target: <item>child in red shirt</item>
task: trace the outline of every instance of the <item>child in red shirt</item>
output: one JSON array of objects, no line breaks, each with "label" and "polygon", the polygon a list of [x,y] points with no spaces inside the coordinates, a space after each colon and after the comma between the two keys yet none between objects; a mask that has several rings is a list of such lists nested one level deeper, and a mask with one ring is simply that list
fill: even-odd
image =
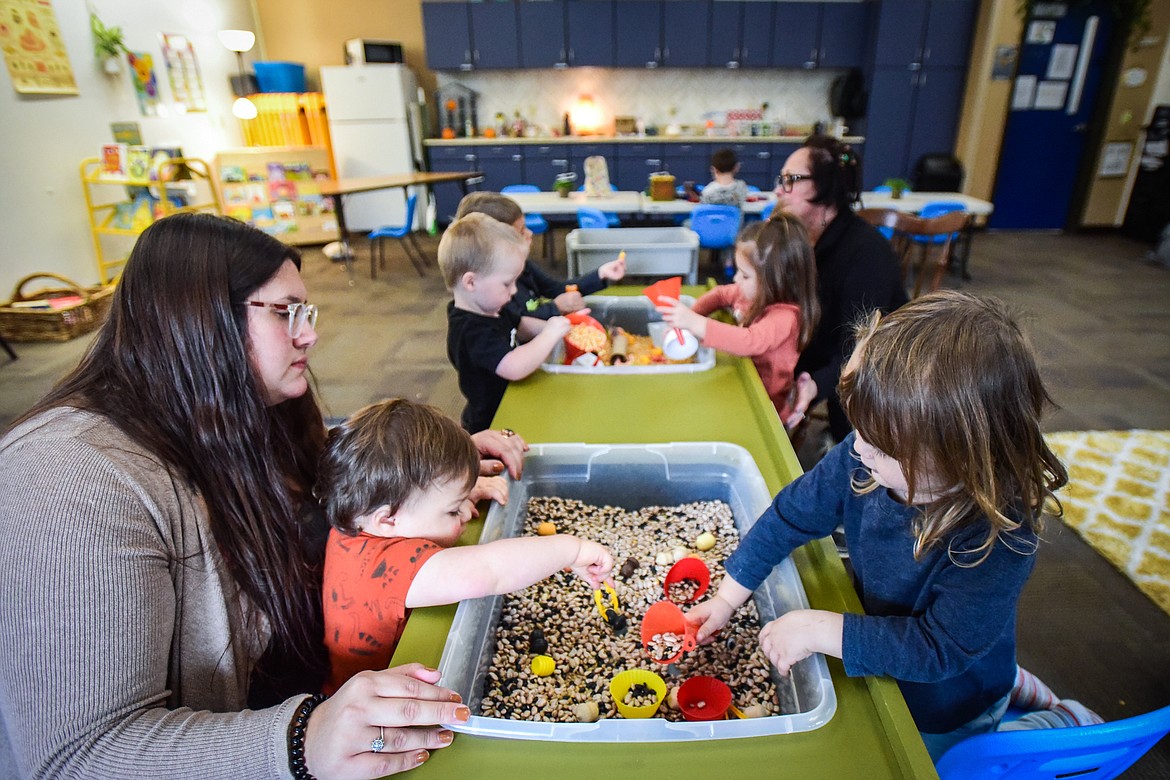
[{"label": "child in red shirt", "polygon": [[[692,331],[703,345],[752,359],[766,390],[786,428],[790,430],[803,419],[803,413],[815,395],[816,388],[806,373],[794,380],[794,370],[801,350],[808,344],[819,318],[815,257],[805,229],[798,218],[779,211],[768,222],[748,224],[739,234],[735,249],[736,271],[733,284],[717,286],[699,298],[691,309],[672,298],[660,298],[656,307],[670,325]],[[721,309],[729,309],[738,324],[732,325],[704,316]]]},{"label": "child in red shirt", "polygon": [[454,546],[474,510],[470,497],[479,471],[480,456],[469,434],[434,408],[399,398],[369,405],[329,432],[315,491],[332,526],[327,544],[323,580],[325,639],[333,669],[323,691],[329,695],[359,671],[387,668],[411,609],[520,590],[566,567],[596,588],[611,575],[612,554],[601,545],[569,535],[511,538],[480,545]]}]

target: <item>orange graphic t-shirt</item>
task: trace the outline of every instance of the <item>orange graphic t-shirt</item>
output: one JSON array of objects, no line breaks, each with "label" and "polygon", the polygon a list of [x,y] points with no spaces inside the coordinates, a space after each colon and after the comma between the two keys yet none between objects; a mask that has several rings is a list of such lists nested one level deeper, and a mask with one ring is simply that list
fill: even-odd
[{"label": "orange graphic t-shirt", "polygon": [[385,538],[362,533],[351,537],[332,528],[327,542],[323,580],[323,596],[325,639],[331,662],[331,674],[323,690],[330,695],[359,671],[384,669],[388,666],[409,615],[405,602],[411,583],[424,563],[442,548],[430,540],[415,538]]}]

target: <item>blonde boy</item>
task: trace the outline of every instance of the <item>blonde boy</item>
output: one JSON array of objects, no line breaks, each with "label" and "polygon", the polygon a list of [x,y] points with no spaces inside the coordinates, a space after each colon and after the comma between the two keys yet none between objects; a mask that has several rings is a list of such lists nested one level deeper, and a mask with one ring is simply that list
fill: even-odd
[{"label": "blonde boy", "polygon": [[480,545],[454,546],[473,512],[470,497],[479,469],[480,456],[469,434],[434,408],[400,398],[369,405],[329,432],[314,491],[332,525],[326,549],[323,583],[325,642],[330,654],[331,675],[324,692],[331,693],[360,670],[387,668],[411,609],[520,590],[567,567],[596,589],[611,574],[612,554],[603,546],[569,535],[537,536],[503,539]]},{"label": "blonde boy", "polygon": [[438,258],[444,280],[454,299],[448,306],[448,358],[459,374],[459,388],[468,402],[460,419],[465,430],[473,433],[489,427],[509,382],[527,377],[539,367],[569,330],[570,322],[560,315],[544,320],[520,315],[505,307],[516,292],[516,281],[524,269],[529,244],[511,227],[481,213],[471,213],[453,222],[444,233],[439,245]]}]

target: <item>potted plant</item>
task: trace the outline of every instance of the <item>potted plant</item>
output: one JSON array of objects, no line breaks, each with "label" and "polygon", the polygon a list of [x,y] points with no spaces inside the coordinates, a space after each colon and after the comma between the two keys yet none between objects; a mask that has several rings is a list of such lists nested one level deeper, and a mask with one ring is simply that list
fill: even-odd
[{"label": "potted plant", "polygon": [[115,75],[121,71],[119,58],[121,54],[128,51],[125,45],[122,28],[118,26],[107,27],[96,15],[91,14],[91,28],[94,38],[94,47],[95,57],[103,63],[103,68],[107,74]]},{"label": "potted plant", "polygon": [[883,183],[890,188],[891,197],[895,199],[900,199],[905,191],[911,190],[911,186],[909,182],[900,178],[890,178]]},{"label": "potted plant", "polygon": [[577,177],[576,172],[565,172],[557,175],[553,187],[559,196],[563,198],[568,198],[574,187]]}]

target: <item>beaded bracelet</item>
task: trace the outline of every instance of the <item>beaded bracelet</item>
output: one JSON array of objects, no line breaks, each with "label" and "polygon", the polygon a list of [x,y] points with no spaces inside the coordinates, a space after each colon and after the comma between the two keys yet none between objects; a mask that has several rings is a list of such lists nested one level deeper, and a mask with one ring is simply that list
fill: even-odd
[{"label": "beaded bracelet", "polygon": [[289,767],[294,780],[315,780],[314,776],[308,771],[305,761],[305,736],[307,725],[311,712],[322,702],[327,698],[324,694],[316,694],[303,700],[294,713],[289,725],[287,733]]}]

